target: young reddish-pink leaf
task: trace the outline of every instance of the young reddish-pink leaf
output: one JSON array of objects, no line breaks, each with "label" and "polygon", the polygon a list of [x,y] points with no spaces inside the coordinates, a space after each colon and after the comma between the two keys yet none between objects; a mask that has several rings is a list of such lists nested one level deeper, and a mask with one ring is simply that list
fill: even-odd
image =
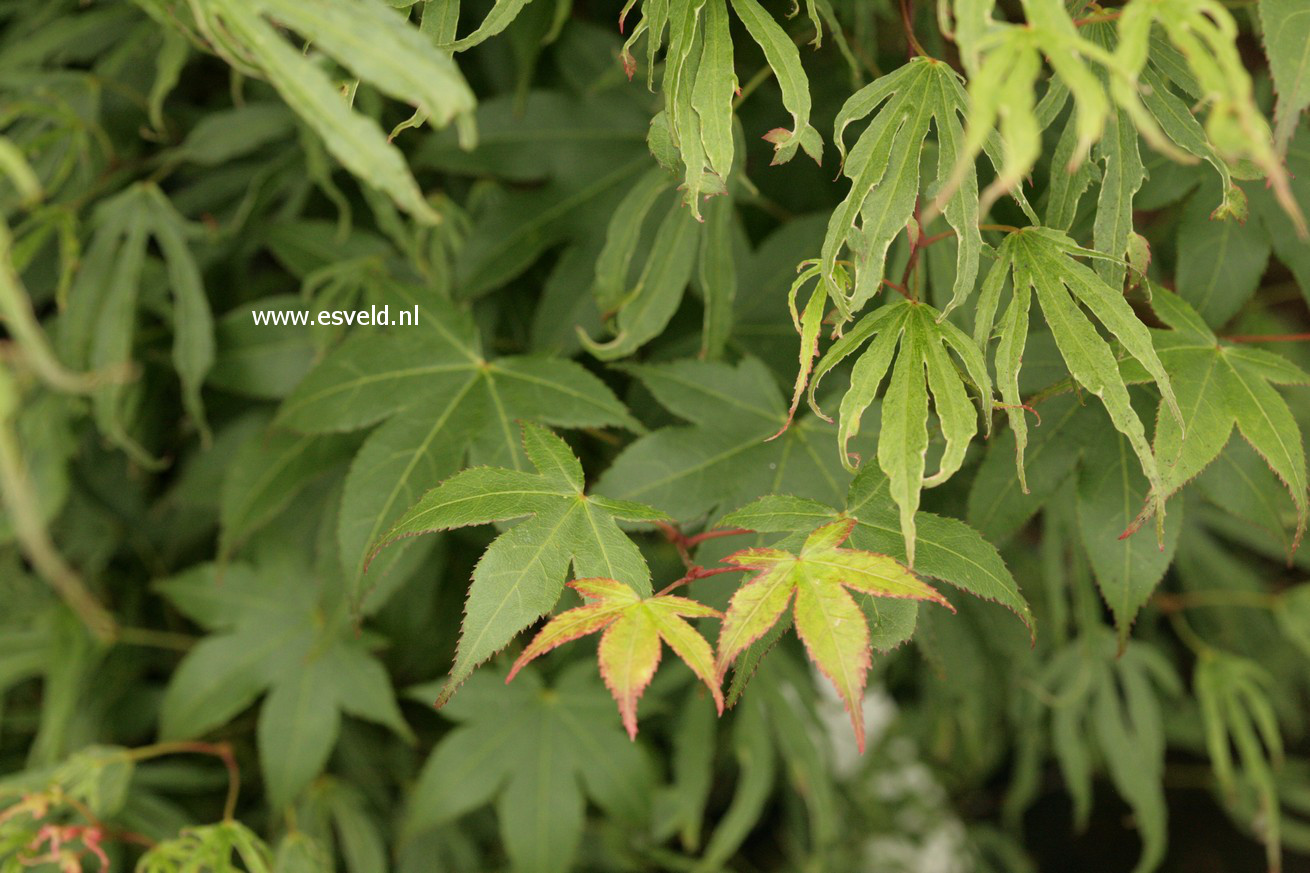
[{"label": "young reddish-pink leaf", "polygon": [[[711,693],[719,713],[723,713],[724,701],[720,686],[715,674],[713,653],[707,641],[688,623],[678,615],[718,615],[717,611],[678,597],[664,596],[647,601],[648,612],[661,638],[707,687]],[[682,601],[700,608],[696,612],[688,613],[682,604],[670,604],[662,601]]]},{"label": "young reddish-pink leaf", "polygon": [[602,678],[618,704],[623,723],[630,737],[635,739],[637,731],[637,704],[656,671],[660,657],[660,637],[648,611],[639,607],[628,610],[605,630],[599,648],[599,661]]},{"label": "young reddish-pink leaf", "polygon": [[723,619],[716,670],[720,679],[733,659],[777,622],[795,591],[794,615],[796,628],[812,660],[833,683],[849,711],[860,751],[864,746],[862,698],[871,657],[869,631],[865,615],[846,589],[880,597],[907,598],[932,601],[953,609],[941,595],[892,558],[867,551],[841,548],[856,523],[854,519],[842,519],[817,527],[804,541],[798,556],[778,549],[748,549],[725,558],[726,563],[762,571],[736,592]]},{"label": "young reddish-pink leaf", "polygon": [[603,629],[620,617],[624,607],[601,602],[591,604],[565,611],[548,622],[525,649],[513,665],[505,681],[509,682],[529,662],[563,644]]},{"label": "young reddish-pink leaf", "polygon": [[843,700],[850,715],[859,751],[863,752],[865,739],[862,712],[862,701],[870,659],[870,635],[864,613],[846,591],[839,585],[807,579],[798,585],[794,611],[795,627],[812,660],[832,683]]}]

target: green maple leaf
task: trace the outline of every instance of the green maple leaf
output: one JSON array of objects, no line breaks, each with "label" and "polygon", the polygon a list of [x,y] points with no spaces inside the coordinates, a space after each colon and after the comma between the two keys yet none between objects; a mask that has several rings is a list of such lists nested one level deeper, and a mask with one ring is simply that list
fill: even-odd
[{"label": "green maple leaf", "polygon": [[1295,0],[1259,0],[1261,29],[1273,79],[1278,93],[1276,109],[1276,139],[1280,149],[1285,153],[1304,110],[1310,105],[1310,16],[1304,6]]},{"label": "green maple leaf", "polygon": [[666,427],[637,439],[617,457],[596,485],[600,493],[647,503],[685,521],[737,506],[768,493],[780,491],[833,502],[840,499],[849,478],[830,451],[823,450],[832,428],[812,415],[803,417],[776,440],[765,442],[788,421],[786,405],[771,372],[758,359],[746,358],[737,365],[691,360],[627,367],[668,410],[692,425]]},{"label": "green maple leaf", "polygon": [[385,667],[369,652],[369,642],[351,622],[348,610],[330,596],[330,591],[305,582],[314,575],[293,553],[262,554],[260,564],[205,564],[158,584],[158,588],[179,610],[211,632],[182,659],[165,691],[160,710],[160,735],[162,740],[192,739],[224,724],[267,692],[258,720],[257,743],[265,783],[273,808],[286,807],[322,770],[336,742],[342,713],[382,724],[407,739],[412,737],[396,704]]},{"label": "green maple leaf", "polygon": [[[671,155],[674,147],[684,176],[685,201],[696,219],[700,220],[699,201],[705,196],[724,193],[734,163],[733,98],[738,89],[733,57],[734,49],[730,33],[729,8],[760,48],[777,81],[783,104],[793,121],[792,129],[775,128],[763,136],[775,149],[773,164],[786,163],[800,150],[821,164],[823,140],[809,122],[811,95],[797,46],[771,14],[756,0],[697,0],[672,6],[662,0],[642,2],[641,18],[622,50],[621,59],[630,78],[637,66],[630,49],[644,34],[647,38],[648,86],[653,88],[657,57],[668,34],[661,86],[666,108],[655,119]],[[813,8],[810,18],[820,27]],[[621,20],[634,3],[626,4]]]},{"label": "green maple leaf", "polygon": [[955,610],[938,592],[890,557],[861,550],[840,548],[856,524],[854,518],[823,524],[808,535],[798,555],[781,549],[753,548],[732,554],[723,560],[743,568],[762,571],[734,593],[720,633],[716,666],[721,681],[730,663],[774,626],[795,596],[794,625],[812,660],[833,684],[848,709],[861,753],[864,747],[864,728],[861,702],[871,656],[870,634],[865,614],[846,589],[878,597],[931,600]]},{"label": "green maple leaf", "polygon": [[[1049,715],[1053,751],[1073,801],[1073,818],[1078,829],[1086,827],[1093,804],[1093,762],[1100,760],[1121,797],[1132,807],[1142,839],[1142,852],[1135,870],[1141,873],[1157,868],[1167,844],[1167,809],[1162,783],[1166,745],[1162,705],[1181,696],[1182,685],[1171,663],[1158,649],[1135,639],[1122,646],[1100,625],[1087,634],[1053,653],[1035,680],[1045,697],[1032,697],[1023,704],[1036,719]],[[1042,705],[1041,699],[1059,702]]]},{"label": "green maple leaf", "polygon": [[724,710],[720,684],[715,678],[713,655],[708,643],[682,617],[719,617],[718,611],[687,598],[665,595],[643,598],[627,585],[610,578],[577,579],[569,584],[590,602],[554,617],[539,633],[516,660],[508,676],[507,682],[532,660],[561,645],[592,633],[604,631],[599,648],[600,673],[619,706],[625,728],[633,740],[637,732],[637,704],[657,669],[663,640],[710,690],[720,713]]},{"label": "green maple leaf", "polygon": [[[960,304],[973,289],[983,242],[978,228],[980,208],[976,177],[972,172],[952,173],[965,157],[965,134],[959,118],[968,114],[968,99],[960,78],[945,62],[918,56],[905,65],[867,85],[847,100],[836,118],[834,138],[841,156],[843,174],[851,180],[851,190],[830,217],[819,263],[820,290],[831,297],[844,321],[881,290],[888,250],[895,237],[915,219],[920,190],[920,164],[930,124],[937,130],[937,186],[952,185],[942,206],[945,219],[956,232],[958,243],[953,295],[947,311]],[[845,128],[878,110],[848,155],[844,139]],[[837,259],[847,247],[854,261],[853,287],[849,294]],[[996,166],[1002,163],[994,141],[986,144]],[[1015,194],[1025,211],[1032,212],[1020,191]]]},{"label": "green maple leaf", "polygon": [[[508,688],[488,672],[473,676],[462,695],[441,711],[458,725],[441,740],[419,774],[403,828],[410,835],[454,819],[495,799],[503,844],[515,870],[545,873],[572,871],[585,820],[585,797],[589,797],[613,819],[638,826],[648,816],[653,787],[652,771],[640,747],[628,741],[612,722],[613,705],[585,663],[567,668],[552,687],[545,687],[538,673],[528,668]],[[417,699],[430,700],[434,689],[425,686],[412,692]]]},{"label": "green maple leaf", "polygon": [[[1161,413],[1153,443],[1162,471],[1161,491],[1166,496],[1175,492],[1213,462],[1227,444],[1234,426],[1288,489],[1298,514],[1293,552],[1306,526],[1310,503],[1307,493],[1307,467],[1300,428],[1287,404],[1273,385],[1310,385],[1310,374],[1281,356],[1263,350],[1221,342],[1191,306],[1178,295],[1158,287],[1152,287],[1152,309],[1172,330],[1152,330],[1155,345],[1176,389],[1181,420]],[[1129,378],[1147,378],[1132,365],[1127,367]]]},{"label": "green maple leaf", "polygon": [[1081,248],[1061,232],[1046,228],[1027,228],[1009,235],[999,249],[999,258],[983,283],[975,327],[975,340],[984,348],[992,335],[996,311],[1007,275],[1013,274],[1013,294],[999,326],[1000,339],[995,355],[997,380],[1016,442],[1016,461],[1025,492],[1024,453],[1027,441],[1026,411],[1019,394],[1018,379],[1027,337],[1032,292],[1036,293],[1058,349],[1074,381],[1101,399],[1116,429],[1125,435],[1152,487],[1161,523],[1163,518],[1162,474],[1147,439],[1144,427],[1131,403],[1115,352],[1082,310],[1084,305],[1157,384],[1173,419],[1182,420],[1170,379],[1153,346],[1150,331],[1139,320],[1119,290],[1108,285],[1093,271],[1073,258],[1097,254]]},{"label": "green maple leaf", "polygon": [[341,561],[346,570],[361,576],[369,549],[421,495],[461,467],[467,456],[474,464],[498,464],[518,469],[526,469],[514,422],[523,418],[561,427],[621,426],[641,429],[607,387],[575,362],[553,358],[520,356],[489,359],[483,352],[470,316],[415,288],[391,282],[383,285],[382,301],[391,307],[391,315],[419,306],[419,324],[386,332],[372,329],[351,335],[309,373],[282,405],[275,423],[308,434],[355,430],[383,421],[356,453],[343,492],[338,530]]},{"label": "green maple leaf", "polygon": [[[1255,808],[1251,811],[1252,823],[1265,844],[1268,870],[1281,870],[1281,811],[1277,771],[1283,763],[1284,749],[1276,712],[1271,699],[1273,679],[1265,668],[1254,661],[1214,649],[1206,649],[1193,676],[1193,689],[1199,704],[1211,766],[1224,798],[1230,806],[1238,807],[1243,800]],[[1237,752],[1237,762],[1233,756],[1234,746]]]},{"label": "green maple leaf", "polygon": [[[970,401],[960,370],[949,354],[953,351],[979,396],[982,417],[990,428],[991,382],[980,347],[929,305],[906,301],[879,308],[866,316],[831,346],[817,365],[810,383],[810,406],[822,416],[813,395],[824,375],[869,340],[869,346],[853,367],[850,389],[841,401],[838,437],[842,464],[854,471],[850,442],[858,435],[863,415],[891,370],[882,410],[877,461],[890,480],[892,496],[899,507],[908,563],[913,567],[915,556],[915,517],[922,489],[943,483],[959,470],[968,447],[978,429],[978,413]],[[946,445],[936,474],[925,475],[930,391]],[[805,382],[809,363],[804,354],[792,406],[794,410]],[[810,319],[811,307],[807,306],[806,319]]]},{"label": "green maple leaf", "polygon": [[454,666],[437,703],[441,706],[480,663],[505,646],[515,635],[552,609],[562,593],[570,564],[578,577],[604,577],[622,582],[644,597],[651,593],[650,572],[639,549],[618,526],[617,521],[652,521],[668,519],[664,513],[643,505],[585,494],[582,468],[565,441],[538,425],[522,424],[524,450],[538,472],[529,473],[513,469],[478,467],[463,470],[426,494],[404,514],[374,548],[373,553],[401,538],[430,532],[532,516],[492,541],[474,570]]},{"label": "green maple leaf", "polygon": [[[472,226],[454,258],[452,293],[458,299],[471,299],[485,295],[515,278],[554,247],[594,257],[590,244],[602,235],[625,191],[655,166],[645,144],[651,119],[646,105],[627,89],[592,89],[589,84],[584,93],[534,89],[520,94],[494,97],[477,105],[478,148],[468,150],[452,130],[438,132],[427,138],[412,160],[417,168],[475,177],[485,185],[491,178],[500,182],[469,205]],[[564,52],[559,60],[566,66],[586,67],[591,57],[588,47]]]}]

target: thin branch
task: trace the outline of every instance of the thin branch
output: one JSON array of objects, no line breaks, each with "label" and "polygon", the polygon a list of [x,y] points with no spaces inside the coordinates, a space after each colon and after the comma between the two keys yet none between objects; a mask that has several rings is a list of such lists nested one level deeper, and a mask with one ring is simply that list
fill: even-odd
[{"label": "thin branch", "polygon": [[1193,608],[1243,607],[1261,609],[1276,609],[1280,601],[1279,595],[1268,592],[1233,590],[1214,590],[1177,593],[1159,592],[1151,599],[1164,613],[1172,613]]},{"label": "thin branch", "polygon": [[742,528],[727,529],[707,531],[687,538],[688,547],[694,547],[705,541],[725,537],[752,534],[756,531]]},{"label": "thin branch", "polygon": [[675,546],[687,570],[695,570],[697,566],[691,557],[691,550],[708,540],[730,536],[734,536],[754,533],[754,531],[739,528],[707,531],[691,536],[684,534],[676,524],[664,522],[658,522],[657,527],[669,542]]},{"label": "thin branch", "polygon": [[693,581],[718,575],[729,573],[743,572],[743,567],[729,567],[709,568],[694,566],[689,569],[687,574],[659,591],[655,596],[663,596]]},{"label": "thin branch", "polygon": [[200,741],[174,741],[159,743],[130,750],[129,755],[136,762],[173,754],[202,754],[219,758],[223,763],[228,773],[229,781],[228,791],[224,806],[223,821],[234,820],[240,785],[240,773],[231,747],[227,742],[212,743]]},{"label": "thin branch", "polygon": [[928,57],[928,54],[918,40],[914,32],[911,5],[912,0],[900,0],[900,9],[903,27],[908,45],[908,55],[911,59],[916,56]]},{"label": "thin branch", "polygon": [[189,651],[196,643],[196,638],[189,635],[147,628],[127,627],[119,627],[117,633],[115,641],[122,644],[166,649],[184,652]]},{"label": "thin branch", "polygon": [[44,523],[39,501],[25,465],[11,421],[4,420],[0,422],[0,500],[9,512],[18,542],[29,561],[94,636],[104,642],[113,641],[117,632],[117,625],[113,616],[98,600],[85,584],[80,575],[64,559],[50,538]]},{"label": "thin branch", "polygon": [[1233,335],[1220,337],[1222,339],[1237,343],[1262,343],[1267,342],[1271,343],[1286,342],[1305,342],[1310,341],[1310,333],[1296,333],[1291,334],[1247,335]]},{"label": "thin branch", "polygon": [[955,236],[956,232],[952,229],[950,229],[926,238],[920,243],[919,248],[926,248],[938,242]]},{"label": "thin branch", "polygon": [[912,301],[915,299],[904,286],[900,284],[884,278],[880,281],[885,285],[895,290],[908,300]]}]

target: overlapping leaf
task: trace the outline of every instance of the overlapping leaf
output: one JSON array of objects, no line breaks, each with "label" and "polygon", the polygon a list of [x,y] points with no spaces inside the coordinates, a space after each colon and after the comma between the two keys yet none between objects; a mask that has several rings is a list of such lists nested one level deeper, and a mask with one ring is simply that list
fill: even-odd
[{"label": "overlapping leaf", "polygon": [[761,571],[737,590],[724,617],[718,644],[716,667],[720,680],[737,657],[775,625],[795,597],[793,624],[814,663],[832,682],[850,714],[859,750],[865,748],[862,699],[870,661],[870,635],[864,612],[846,589],[875,597],[934,601],[953,609],[943,597],[891,557],[861,550],[841,548],[857,522],[853,518],[831,522],[811,531],[797,555],[780,549],[751,548],[728,556],[725,561],[747,569]]},{"label": "overlapping leaf", "polygon": [[1153,490],[1154,510],[1163,524],[1163,476],[1147,440],[1143,424],[1132,407],[1116,354],[1081,308],[1085,306],[1158,385],[1170,416],[1181,422],[1182,415],[1168,375],[1154,349],[1151,336],[1118,289],[1110,287],[1090,269],[1073,258],[1096,254],[1082,249],[1062,233],[1046,228],[1030,228],[1009,235],[999,250],[999,258],[984,282],[975,325],[975,340],[984,347],[991,338],[1000,297],[1008,275],[1012,274],[1012,296],[998,327],[1000,338],[994,357],[999,388],[1016,441],[1017,463],[1023,485],[1024,452],[1027,442],[1027,421],[1017,382],[1028,331],[1030,302],[1034,290],[1060,353],[1074,381],[1101,399],[1116,429],[1126,436]]},{"label": "overlapping leaf", "polygon": [[[973,386],[983,418],[989,430],[992,393],[990,376],[978,345],[929,305],[906,301],[883,306],[868,314],[828,349],[817,365],[809,382],[810,405],[822,416],[813,395],[824,375],[868,342],[853,368],[850,387],[841,401],[838,438],[841,461],[852,472],[859,457],[852,453],[850,442],[859,434],[862,416],[878,394],[882,382],[891,371],[883,402],[878,447],[878,463],[890,480],[892,496],[900,510],[908,563],[914,567],[915,545],[915,518],[922,488],[936,486],[948,480],[961,467],[967,449],[978,429],[978,414],[965,386],[965,378]],[[926,476],[930,392],[946,444],[936,473]],[[802,364],[792,408],[798,403],[814,352],[818,318],[812,297],[802,321],[803,337],[810,337],[809,356],[802,347]],[[952,351],[962,364],[964,375],[951,356]]]},{"label": "overlapping leaf", "polygon": [[[812,98],[796,44],[757,0],[645,0],[639,20],[622,51],[623,64],[630,77],[637,67],[630,50],[639,38],[646,35],[648,84],[653,86],[657,55],[667,42],[662,81],[665,108],[656,121],[680,156],[685,176],[685,199],[697,219],[701,196],[724,193],[734,158],[732,99],[737,86],[729,28],[729,6],[750,36],[759,45],[778,82],[784,106],[792,118],[792,129],[776,128],[764,136],[775,148],[774,164],[788,162],[800,148],[818,163],[822,156],[822,139],[809,122]],[[636,1],[632,0],[624,7],[624,17]]]},{"label": "overlapping leaf", "polygon": [[532,516],[498,537],[484,553],[473,574],[455,663],[438,703],[444,703],[479,664],[500,650],[519,632],[548,612],[559,601],[570,565],[578,578],[601,577],[621,582],[643,597],[650,594],[650,572],[639,549],[618,526],[616,521],[656,521],[668,516],[644,505],[584,494],[583,469],[565,442],[541,426],[523,424],[524,448],[537,473],[529,473],[514,469],[475,467],[462,471],[422,496],[377,543],[373,552],[401,538],[441,530]]},{"label": "overlapping leaf", "polygon": [[[1145,113],[1135,114],[1138,79],[1153,51],[1152,29],[1160,29],[1181,55],[1208,107],[1205,124],[1206,137],[1224,161],[1232,163],[1247,159],[1264,174],[1282,206],[1304,238],[1306,232],[1305,219],[1292,196],[1287,173],[1275,149],[1269,126],[1255,101],[1252,78],[1237,46],[1238,27],[1230,11],[1216,0],[1166,0],[1162,2],[1135,2],[1128,4],[1116,24],[1118,43],[1113,53],[1119,75],[1110,77],[1110,94],[1130,114],[1145,138],[1151,139],[1156,128],[1147,121]],[[1291,128],[1283,128],[1282,139],[1289,140]]]},{"label": "overlapping leaf", "polygon": [[466,145],[474,142],[471,114],[476,100],[452,59],[397,15],[379,5],[359,0],[321,0],[311,7],[293,0],[205,0],[190,5],[203,32],[211,36],[211,47],[237,68],[266,78],[301,119],[321,137],[328,151],[355,175],[380,190],[420,221],[435,223],[440,219],[426,200],[399,150],[392,145],[376,122],[352,110],[323,69],[287,42],[269,18],[293,29],[314,46],[387,95],[409,103],[441,127],[458,119]]},{"label": "overlapping leaf", "polygon": [[[459,723],[441,741],[418,775],[404,829],[411,836],[495,801],[501,837],[514,869],[526,873],[563,873],[573,870],[585,823],[585,799],[589,797],[614,819],[639,825],[646,819],[653,790],[651,769],[640,747],[624,740],[624,734],[613,726],[613,705],[585,663],[566,670],[552,686],[546,687],[536,671],[529,669],[508,687],[484,672],[472,677],[464,693],[441,712]],[[414,697],[430,701],[434,688],[415,689]]]},{"label": "overlapping leaf", "polygon": [[813,416],[803,416],[778,439],[766,442],[787,420],[786,407],[773,376],[759,360],[747,357],[737,365],[690,360],[635,366],[628,368],[665,408],[691,425],[666,427],[643,436],[624,449],[601,477],[596,490],[608,496],[648,503],[683,521],[715,515],[771,492],[782,491],[835,503],[839,501],[849,478],[826,445],[832,429]]},{"label": "overlapping leaf", "polygon": [[[900,529],[898,511],[889,494],[889,479],[874,466],[863,468],[850,485],[843,513],[817,501],[782,495],[766,496],[721,519],[720,525],[766,532],[804,532],[848,516],[858,521],[850,536],[854,547],[887,555],[903,562],[906,545]],[[995,547],[962,521],[919,510],[915,518],[918,541],[915,574],[937,579],[982,599],[997,602],[1016,614],[1032,630],[1033,612]]]},{"label": "overlapping leaf", "polygon": [[654,675],[660,659],[662,642],[670,647],[709,689],[721,714],[724,703],[714,669],[714,656],[707,641],[683,618],[719,617],[718,611],[682,596],[664,595],[643,598],[630,586],[612,579],[591,578],[568,583],[588,601],[584,606],[571,609],[553,618],[527,646],[511,668],[507,682],[532,660],[584,635],[603,631],[598,654],[601,675],[619,706],[625,729],[634,741],[637,733],[637,704]]},{"label": "overlapping leaf", "polygon": [[1284,357],[1259,349],[1221,342],[1191,307],[1177,295],[1161,288],[1152,288],[1152,308],[1172,330],[1152,332],[1159,355],[1176,388],[1180,417],[1160,411],[1154,442],[1162,479],[1156,485],[1166,497],[1179,489],[1212,463],[1228,442],[1234,426],[1266,462],[1290,492],[1298,516],[1293,549],[1305,528],[1310,510],[1305,456],[1300,428],[1286,402],[1273,386],[1310,384],[1310,375]]},{"label": "overlapping leaf", "polygon": [[356,333],[327,355],[283,402],[275,423],[307,435],[353,430],[386,420],[366,439],[351,467],[343,494],[338,533],[343,567],[360,575],[367,552],[419,496],[458,469],[467,457],[480,464],[495,463],[523,470],[525,465],[514,420],[527,419],[562,427],[621,426],[640,428],[600,380],[571,361],[534,357],[485,358],[470,317],[414,287],[386,283],[381,296],[394,316],[400,308],[419,307],[419,326]]},{"label": "overlapping leaf", "polygon": [[283,556],[256,564],[202,565],[158,584],[159,589],[178,609],[211,632],[182,659],[161,701],[160,734],[165,741],[196,738],[226,723],[267,691],[256,730],[261,766],[271,803],[278,809],[290,804],[307,784],[322,771],[338,737],[342,713],[376,722],[407,738],[410,734],[392,694],[387,672],[352,626],[345,611],[333,608],[312,583],[313,573],[293,557]]}]

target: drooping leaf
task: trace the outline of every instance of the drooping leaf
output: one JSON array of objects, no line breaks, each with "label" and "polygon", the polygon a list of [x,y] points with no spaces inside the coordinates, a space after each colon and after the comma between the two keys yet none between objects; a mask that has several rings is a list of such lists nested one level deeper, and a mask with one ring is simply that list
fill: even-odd
[{"label": "drooping leaf", "polygon": [[[914,216],[919,197],[921,152],[931,122],[938,134],[937,187],[944,186],[959,160],[963,160],[964,132],[958,117],[968,111],[967,99],[957,74],[942,62],[921,57],[864,87],[847,101],[836,119],[834,139],[842,159],[842,172],[851,182],[850,190],[830,218],[821,256],[821,284],[845,321],[881,290],[888,248]],[[943,212],[958,239],[955,280],[948,312],[960,304],[973,288],[982,242],[977,225],[980,219],[976,176],[964,172],[943,205]],[[854,260],[853,287],[848,291],[837,275],[837,259],[848,246]],[[877,112],[848,155],[844,140],[845,127]]]},{"label": "drooping leaf", "polygon": [[1164,854],[1167,836],[1166,803],[1160,783],[1164,767],[1165,739],[1161,698],[1176,698],[1181,692],[1181,683],[1169,662],[1148,644],[1132,641],[1122,653],[1108,633],[1098,632],[1058,650],[1037,681],[1059,705],[1049,705],[1052,740],[1057,761],[1074,801],[1074,821],[1084,828],[1091,812],[1093,760],[1101,759],[1116,790],[1134,811],[1143,846],[1134,871],[1145,873],[1156,868]]},{"label": "drooping leaf", "polygon": [[1155,511],[1163,522],[1163,476],[1148,443],[1144,426],[1131,405],[1116,355],[1083,311],[1084,306],[1116,338],[1126,353],[1139,362],[1160,389],[1170,416],[1181,422],[1183,418],[1168,375],[1152,345],[1151,335],[1118,290],[1107,285],[1092,270],[1074,260],[1077,255],[1093,254],[1076,246],[1065,234],[1045,228],[1031,228],[1009,235],[1000,248],[1000,255],[985,284],[974,338],[983,345],[991,338],[995,310],[1007,271],[1013,274],[1013,295],[1001,322],[1001,340],[996,353],[997,378],[1015,441],[1022,485],[1027,429],[1023,401],[1018,392],[1018,375],[1026,339],[1031,292],[1035,291],[1060,352],[1075,382],[1100,398],[1116,429],[1125,435],[1151,485]]},{"label": "drooping leaf", "polygon": [[1271,679],[1267,671],[1253,661],[1216,650],[1208,650],[1200,660],[1193,678],[1194,691],[1200,706],[1206,744],[1214,774],[1226,801],[1234,804],[1239,791],[1253,792],[1259,821],[1254,824],[1257,835],[1265,845],[1269,869],[1276,870],[1281,866],[1281,813],[1274,770],[1282,762],[1283,744],[1276,715],[1268,696]]},{"label": "drooping leaf", "polygon": [[[810,405],[821,415],[813,394],[823,376],[869,340],[869,344],[852,369],[850,388],[842,399],[838,437],[841,460],[848,470],[855,470],[850,443],[859,433],[863,415],[876,396],[885,377],[891,371],[881,410],[877,461],[889,480],[892,496],[899,508],[909,566],[914,566],[916,534],[914,522],[922,489],[942,484],[961,468],[967,448],[978,429],[978,414],[968,396],[964,380],[971,382],[984,420],[990,428],[991,381],[979,347],[936,310],[925,304],[906,301],[884,306],[867,315],[831,347],[818,362],[810,382]],[[937,472],[926,475],[930,391],[945,443]],[[797,384],[797,401],[806,375],[804,366]]]},{"label": "drooping leaf", "polygon": [[470,143],[473,128],[466,122],[474,107],[474,96],[449,55],[440,51],[404,20],[378,5],[357,0],[323,0],[311,9],[290,0],[261,0],[256,4],[229,0],[206,0],[191,7],[209,28],[224,33],[235,45],[220,44],[219,49],[232,63],[266,77],[291,108],[320,136],[328,150],[350,171],[392,198],[401,207],[423,222],[437,223],[438,216],[423,196],[404,159],[375,122],[352,110],[321,68],[288,43],[265,15],[284,23],[383,92],[412,104],[441,127],[458,118]]}]

